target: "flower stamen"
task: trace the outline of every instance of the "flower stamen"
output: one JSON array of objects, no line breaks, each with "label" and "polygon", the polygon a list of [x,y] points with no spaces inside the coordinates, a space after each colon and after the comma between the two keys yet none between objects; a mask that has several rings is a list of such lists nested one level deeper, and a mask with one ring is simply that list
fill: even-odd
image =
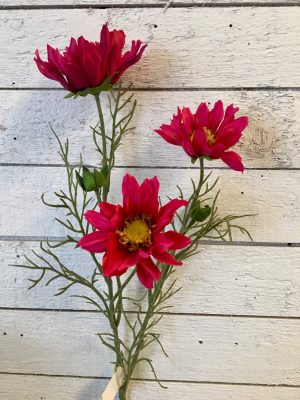
[{"label": "flower stamen", "polygon": [[203,129],[206,135],[207,142],[209,146],[211,146],[216,142],[216,138],[213,132],[211,132],[213,131],[205,127]]},{"label": "flower stamen", "polygon": [[118,230],[117,233],[119,237],[119,242],[130,251],[134,251],[140,248],[150,247],[152,243],[151,231],[148,219],[145,217],[140,218],[136,218],[132,220],[127,220],[122,230]]}]

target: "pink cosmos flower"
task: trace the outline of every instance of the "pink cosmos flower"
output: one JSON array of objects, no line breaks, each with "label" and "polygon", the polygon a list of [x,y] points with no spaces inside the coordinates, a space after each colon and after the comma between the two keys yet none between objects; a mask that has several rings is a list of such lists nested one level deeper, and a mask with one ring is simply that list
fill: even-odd
[{"label": "pink cosmos flower", "polygon": [[94,232],[88,234],[79,241],[79,246],[92,253],[104,253],[102,264],[103,276],[115,276],[122,275],[131,267],[136,266],[137,275],[143,285],[147,288],[152,288],[154,281],[160,278],[161,272],[154,262],[152,258],[164,264],[177,266],[182,265],[169,251],[185,248],[192,242],[189,238],[172,230],[164,231],[171,222],[177,209],[188,204],[186,200],[174,199],[160,207],[158,196],[159,184],[157,177],[145,179],[140,186],[135,178],[128,174],[123,177],[123,205],[115,205],[104,201],[99,204],[100,212],[90,210],[84,215],[88,222],[95,228]]},{"label": "pink cosmos flower", "polygon": [[223,102],[219,99],[215,104],[211,112],[205,102],[201,103],[194,115],[188,107],[180,109],[179,107],[170,124],[163,124],[156,132],[160,135],[169,143],[183,147],[184,151],[192,158],[205,157],[212,159],[221,159],[232,169],[243,172],[244,168],[241,157],[235,152],[229,149],[237,143],[241,137],[243,131],[248,123],[248,119],[245,115],[236,119],[235,115],[239,108],[235,108],[232,104],[227,107],[224,114]]},{"label": "pink cosmos flower", "polygon": [[58,81],[65,89],[73,93],[87,89],[97,87],[110,78],[111,83],[116,83],[125,71],[132,65],[139,61],[147,45],[142,45],[141,40],[132,41],[131,49],[123,54],[122,54],[125,43],[125,33],[121,30],[117,30],[109,31],[107,24],[102,27],[100,38],[100,42],[91,42],[87,40],[82,36],[77,39],[71,38],[69,45],[61,55],[59,50],[47,45],[48,61],[44,61],[40,58],[39,51],[36,50],[34,60],[38,68],[43,75],[50,79]]}]

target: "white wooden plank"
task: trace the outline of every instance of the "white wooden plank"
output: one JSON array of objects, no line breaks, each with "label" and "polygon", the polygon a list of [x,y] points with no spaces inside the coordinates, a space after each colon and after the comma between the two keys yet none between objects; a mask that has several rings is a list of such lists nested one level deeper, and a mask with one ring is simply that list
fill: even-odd
[{"label": "white wooden plank", "polygon": [[[145,400],[153,398],[157,400],[182,400],[182,398],[188,398],[191,400],[205,400],[209,399],[220,400],[287,400],[299,400],[300,392],[300,388],[284,387],[268,387],[224,385],[171,382],[167,382],[168,390],[163,390],[155,382],[143,382],[137,381],[132,384],[130,392],[130,400],[137,400],[141,399]],[[107,380],[49,377],[22,376],[6,375],[0,375],[0,391],[5,400],[31,400],[35,399],[50,400],[57,400],[59,393],[59,398],[66,400],[99,400],[100,394],[104,390]]]},{"label": "white wooden plank", "polygon": [[1,11],[0,35],[4,41],[9,41],[10,46],[2,46],[0,53],[0,78],[1,86],[14,87],[51,87],[56,85],[39,74],[32,59],[35,48],[45,49],[47,42],[63,48],[70,36],[78,36],[82,34],[91,39],[98,39],[99,26],[108,20],[112,27],[126,27],[128,39],[139,38],[149,43],[149,48],[142,61],[127,74],[127,80],[134,80],[135,86],[146,87],[191,87],[288,86],[295,87],[300,86],[299,68],[300,64],[300,55],[297,49],[300,30],[299,22],[300,8],[283,7],[279,8],[252,7],[230,8],[210,8],[197,7],[184,9],[170,8],[167,15],[154,8],[146,8],[131,10],[126,9],[82,10],[23,10]]},{"label": "white wooden plank", "polygon": [[[300,91],[240,91],[206,91],[202,92],[188,91],[166,92],[167,91],[136,92],[138,106],[132,125],[136,127],[136,131],[124,137],[124,141],[118,152],[117,165],[176,166],[190,166],[190,159],[180,147],[170,145],[154,132],[161,124],[168,122],[178,106],[189,105],[194,111],[202,100],[212,104],[220,98],[226,104],[234,103],[240,106],[240,115],[248,115],[251,120],[240,145],[235,147],[243,157],[246,167],[286,168],[293,167],[300,167],[300,137],[298,133],[300,120]],[[68,136],[72,146],[71,162],[79,162],[79,152],[83,152],[84,161],[90,164],[99,162],[99,156],[94,150],[90,126],[97,123],[96,107],[92,98],[64,100],[62,91],[26,91],[0,91],[0,158],[2,163],[43,163],[56,164],[61,162],[57,152],[57,144],[49,126],[50,124],[64,141]],[[215,162],[210,165],[223,166],[222,162]]]},{"label": "white wooden plank", "polygon": [[[254,213],[259,215],[250,218],[246,218],[242,221],[242,225],[250,230],[255,241],[272,242],[300,242],[299,226],[300,220],[299,184],[298,171],[259,171],[251,170],[243,174],[227,170],[214,170],[211,179],[221,176],[218,187],[222,189],[219,201],[219,209],[220,215],[231,214],[245,214]],[[54,218],[61,215],[61,211],[47,208],[41,203],[40,196],[44,191],[48,200],[52,200],[52,193],[57,190],[66,187],[66,182],[64,169],[59,167],[1,167],[1,185],[0,208],[2,217],[0,223],[0,236],[26,235],[33,236],[60,236],[66,233],[57,223],[53,223]],[[161,183],[161,196],[165,199],[167,195],[174,197],[179,196],[175,184],[179,184],[188,196],[190,189],[190,178],[198,179],[198,171],[186,169],[182,170],[158,169],[126,169],[120,168],[115,170],[112,180],[113,184],[110,200],[115,203],[121,201],[120,196],[121,181],[127,171],[136,176],[140,181],[144,178],[157,175]],[[237,232],[234,239],[238,240],[242,238]],[[171,186],[170,182],[175,182]]]},{"label": "white wooden plank", "polygon": [[[284,316],[299,316],[300,292],[300,248],[249,247],[239,246],[230,247],[226,246],[202,246],[201,253],[185,263],[183,267],[177,269],[178,286],[182,287],[181,291],[169,302],[174,307],[169,311],[177,313],[199,313],[238,315]],[[28,292],[29,283],[28,278],[35,277],[35,273],[28,270],[10,267],[9,264],[21,264],[26,261],[22,255],[30,255],[31,250],[39,251],[39,243],[31,242],[0,242],[0,273],[1,277],[0,294],[0,307],[21,308],[43,308],[93,310],[94,308],[81,300],[68,295],[82,294],[82,288],[76,287],[67,294],[56,297],[52,296],[62,286],[63,282],[54,281],[52,286],[45,288],[42,284]],[[67,265],[73,268],[83,276],[89,276],[91,269],[91,261],[88,253],[81,250],[75,251],[68,247],[56,252]],[[129,292],[131,296],[142,296],[141,286],[135,278]],[[132,306],[128,304],[127,309]]]},{"label": "white wooden plank", "polygon": [[[15,6],[19,7],[24,6],[71,6],[99,6],[99,0],[0,0],[0,6],[6,6],[10,7]],[[227,4],[231,4],[233,5],[246,3],[271,5],[280,3],[278,0],[206,0],[173,0],[169,7],[173,5],[188,5],[186,6],[200,5]],[[165,6],[170,2],[167,0],[101,0],[101,6],[110,5],[117,6],[140,5],[144,6],[147,5],[158,5]],[[285,0],[286,4],[296,3],[296,0]]]},{"label": "white wooden plank", "polygon": [[[283,384],[300,385],[300,345],[299,341],[300,320],[229,318],[168,315],[163,318],[157,330],[160,334],[169,357],[167,358],[156,348],[150,348],[151,356],[161,379],[170,380],[208,381],[267,384]],[[0,336],[0,347],[1,353],[0,370],[8,372],[90,376],[110,376],[112,372],[110,362],[113,356],[100,343],[95,333],[108,331],[107,323],[101,314],[18,311],[1,311],[1,330],[7,334]],[[147,367],[141,368],[136,373],[136,377],[151,378],[151,373]]]}]

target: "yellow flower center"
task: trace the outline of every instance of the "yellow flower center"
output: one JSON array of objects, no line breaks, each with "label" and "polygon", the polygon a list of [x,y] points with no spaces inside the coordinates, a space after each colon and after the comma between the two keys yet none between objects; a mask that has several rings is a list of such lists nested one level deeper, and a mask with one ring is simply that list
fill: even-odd
[{"label": "yellow flower center", "polygon": [[203,128],[206,135],[207,142],[209,146],[213,145],[216,141],[216,139],[214,133],[209,129],[205,127]]},{"label": "yellow flower center", "polygon": [[125,221],[125,225],[123,229],[116,232],[119,236],[119,240],[121,244],[131,251],[137,250],[138,248],[149,247],[151,244],[151,230],[149,226],[148,222],[146,218],[135,218],[137,219]]}]

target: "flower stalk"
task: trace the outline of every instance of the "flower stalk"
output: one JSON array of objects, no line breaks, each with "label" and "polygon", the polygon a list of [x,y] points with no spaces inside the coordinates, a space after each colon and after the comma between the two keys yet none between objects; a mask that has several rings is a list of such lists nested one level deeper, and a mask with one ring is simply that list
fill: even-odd
[{"label": "flower stalk", "polygon": [[[122,188],[123,204],[112,204],[108,202],[117,151],[125,134],[133,130],[130,126],[136,107],[133,93],[129,94],[131,87],[123,88],[120,78],[124,71],[140,59],[146,46],[139,41],[133,41],[130,50],[122,54],[126,34],[122,31],[110,31],[106,24],[101,29],[100,42],[90,42],[80,36],[77,41],[73,38],[63,54],[48,45],[48,61],[42,61],[37,50],[35,61],[41,73],[50,79],[54,79],[71,92],[67,97],[94,95],[99,121],[92,129],[92,139],[100,158],[98,166],[91,170],[84,166],[80,156],[79,167],[69,163],[69,141],[63,144],[54,131],[59,147],[59,154],[66,168],[67,190],[54,192],[55,202],[48,202],[42,195],[42,201],[46,206],[62,210],[65,216],[56,220],[66,231],[66,237],[59,243],[41,242],[39,253],[34,251],[32,257],[25,256],[26,263],[16,266],[31,270],[39,274],[30,279],[32,288],[43,282],[47,286],[56,281],[63,283],[55,295],[62,295],[74,286],[83,287],[89,291],[87,295],[76,295],[101,312],[108,320],[110,331],[98,333],[99,340],[115,355],[114,366],[124,369],[124,382],[119,391],[119,400],[129,400],[129,386],[139,363],[149,364],[157,383],[164,387],[158,378],[152,361],[146,350],[156,342],[162,351],[167,356],[156,327],[170,306],[170,299],[179,292],[180,286],[174,277],[177,266],[200,251],[199,246],[202,239],[232,240],[234,229],[252,238],[246,229],[238,225],[236,221],[244,216],[228,215],[220,218],[217,206],[219,192],[215,190],[218,180],[210,183],[211,172],[206,175],[204,160],[221,159],[233,169],[240,171],[244,169],[240,155],[227,150],[238,141],[247,122],[247,117],[234,118],[238,109],[230,105],[224,113],[222,101],[218,101],[210,112],[203,102],[194,114],[187,108],[179,109],[169,125],[163,125],[157,131],[168,143],[181,146],[194,162],[199,160],[199,178],[197,182],[191,181],[191,193],[188,200],[178,185],[178,198],[170,199],[164,206],[159,199],[159,182],[157,177],[146,179],[140,184],[129,174],[124,175]],[[55,249],[66,247],[65,253],[69,254],[70,246],[76,246],[72,251],[89,251],[93,263],[91,268],[82,275],[62,261]],[[144,294],[141,299],[135,298],[129,290],[130,284],[137,277],[144,288]],[[102,102],[106,91],[110,107],[107,111]],[[99,281],[105,282],[103,289]],[[106,126],[108,118],[111,122]]]}]

